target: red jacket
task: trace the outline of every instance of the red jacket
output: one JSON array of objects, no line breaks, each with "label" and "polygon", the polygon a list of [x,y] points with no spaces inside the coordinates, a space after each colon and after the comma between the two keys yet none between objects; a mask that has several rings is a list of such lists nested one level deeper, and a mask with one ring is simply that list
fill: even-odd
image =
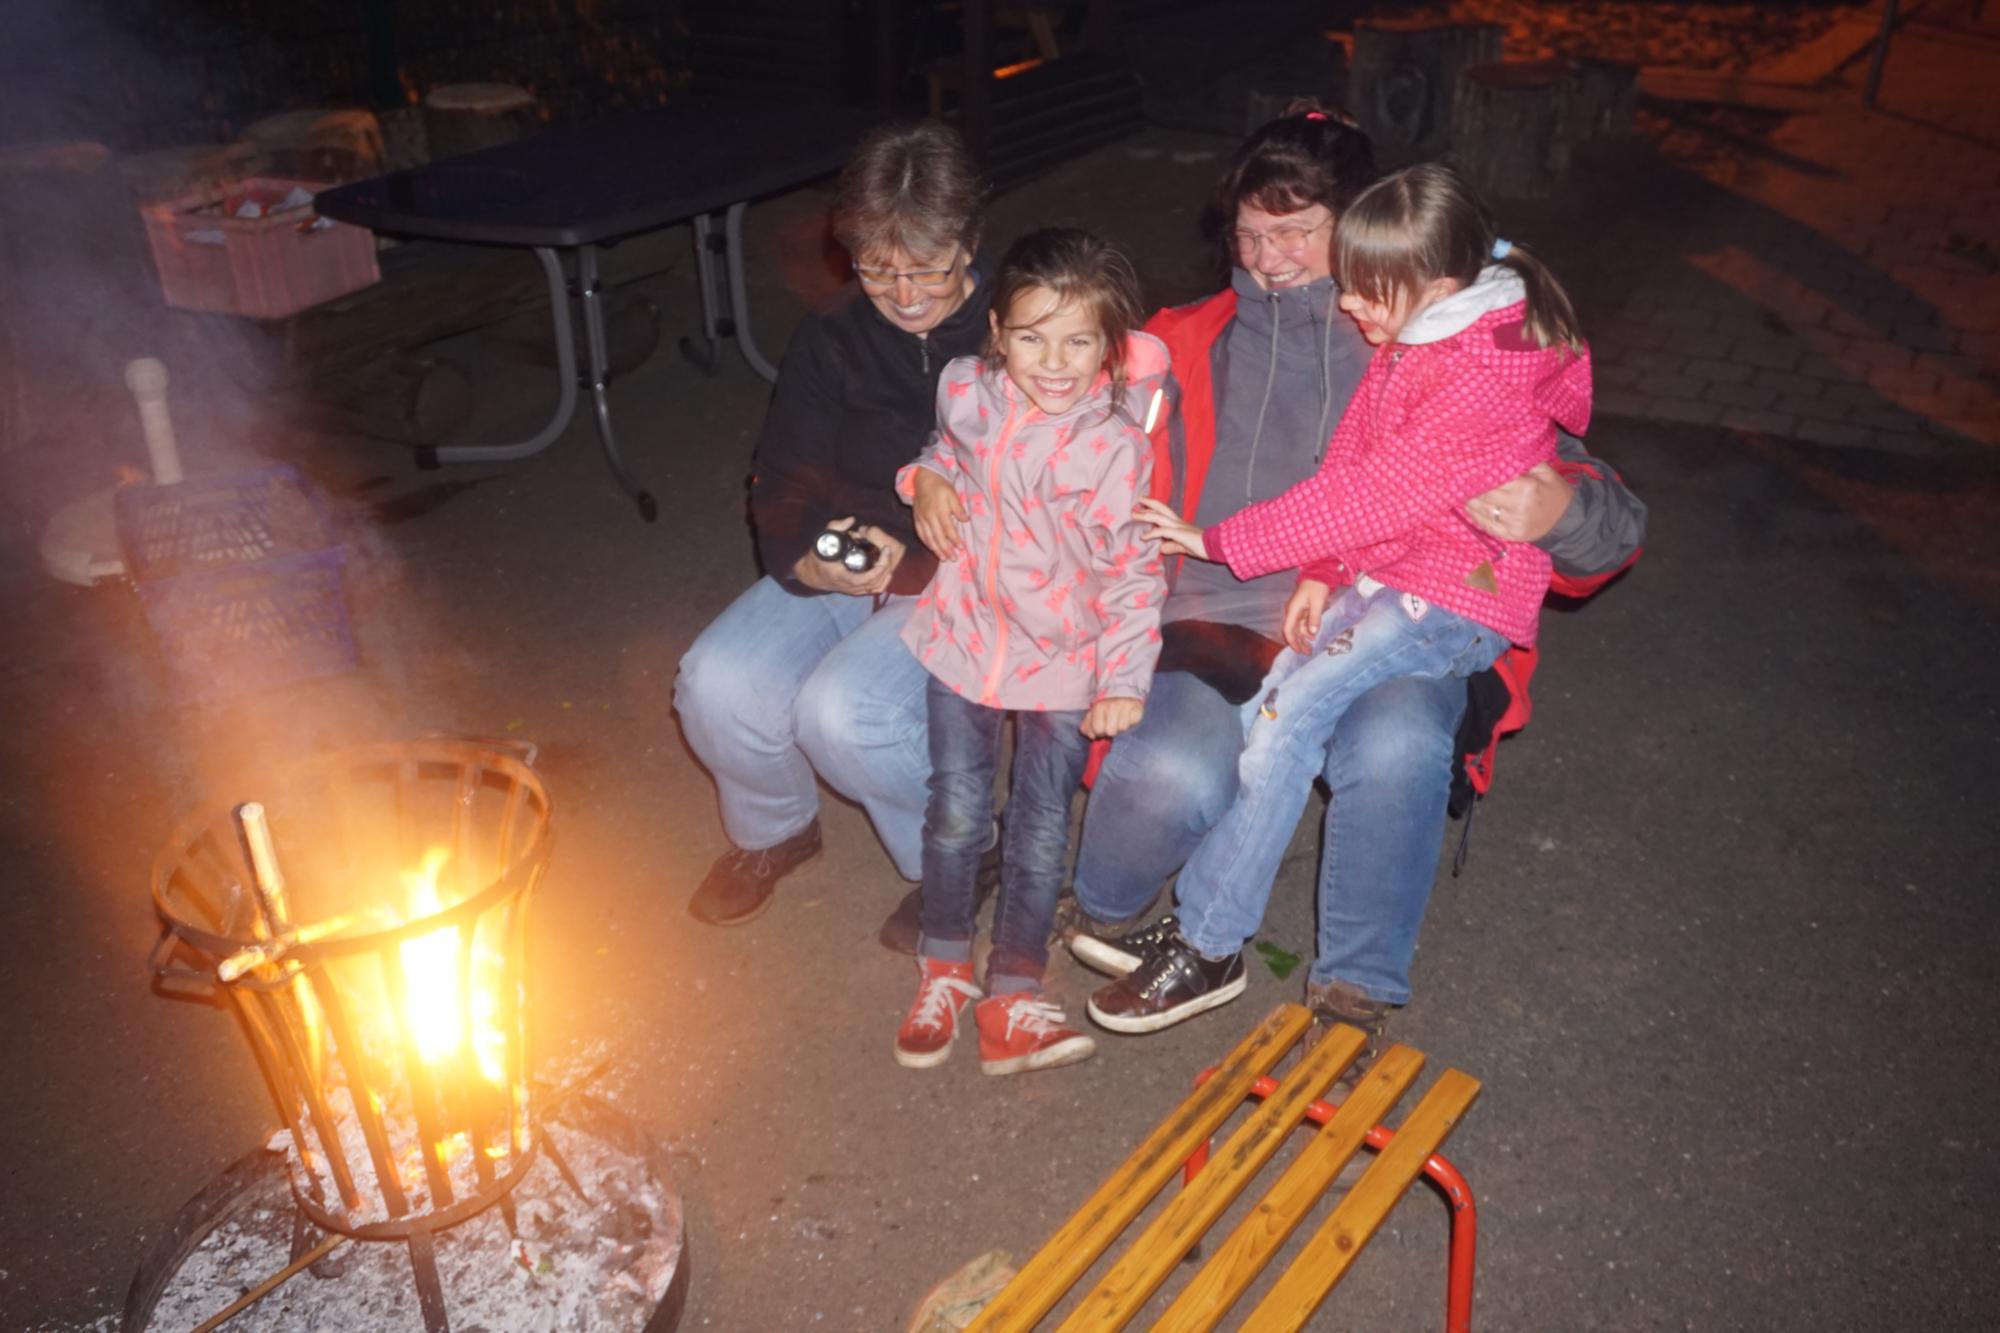
[{"label": "red jacket", "polygon": [[[1163,414],[1152,434],[1154,453],[1152,495],[1171,500],[1178,487],[1180,513],[1196,513],[1206,472],[1214,451],[1216,406],[1212,368],[1212,347],[1235,316],[1236,295],[1229,289],[1190,305],[1160,310],[1144,328],[1167,344],[1180,397],[1177,405],[1182,438],[1178,473],[1170,436],[1171,413]],[[1523,729],[1532,714],[1528,686],[1538,660],[1535,648],[1516,646],[1501,656],[1492,669],[1506,688],[1510,700],[1489,733],[1463,755],[1466,775],[1474,789],[1483,794],[1491,784],[1494,751],[1501,736]],[[1567,597],[1587,596],[1639,558],[1637,549],[1615,569],[1582,578],[1554,569],[1550,590]],[[1567,476],[1602,475],[1594,465],[1559,457],[1554,466]]]}]

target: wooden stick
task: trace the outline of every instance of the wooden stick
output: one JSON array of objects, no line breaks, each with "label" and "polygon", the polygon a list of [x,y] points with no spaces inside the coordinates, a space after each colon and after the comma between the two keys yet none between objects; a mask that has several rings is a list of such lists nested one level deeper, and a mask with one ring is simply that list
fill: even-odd
[{"label": "wooden stick", "polygon": [[236,810],[252,872],[253,886],[262,909],[269,936],[274,939],[283,935],[288,928],[289,918],[283,875],[278,863],[264,808],[260,802],[243,802]]},{"label": "wooden stick", "polygon": [[337,1234],[329,1237],[313,1250],[293,1261],[284,1268],[240,1297],[210,1319],[196,1327],[193,1333],[210,1333],[305,1269],[328,1255],[352,1238],[343,1234]]}]

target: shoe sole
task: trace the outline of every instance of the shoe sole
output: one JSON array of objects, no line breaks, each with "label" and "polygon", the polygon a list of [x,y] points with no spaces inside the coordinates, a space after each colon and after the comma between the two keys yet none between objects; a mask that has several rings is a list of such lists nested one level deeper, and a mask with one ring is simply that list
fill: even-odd
[{"label": "shoe sole", "polygon": [[[753,909],[741,915],[725,918],[716,918],[702,915],[689,908],[689,916],[706,925],[725,927],[739,926],[752,922],[767,912],[776,898],[776,880],[771,890]],[[819,857],[823,848],[816,848],[784,872],[780,879],[795,873]]]},{"label": "shoe sole", "polygon": [[1075,958],[1093,970],[1116,979],[1122,978],[1137,970],[1143,960],[1137,955],[1126,951],[1093,936],[1076,935],[1069,942],[1069,950]]},{"label": "shoe sole", "polygon": [[903,1068],[918,1069],[933,1068],[947,1061],[951,1053],[952,1045],[948,1044],[930,1052],[910,1052],[897,1045],[894,1052],[896,1061]]},{"label": "shoe sole", "polygon": [[1077,1036],[1022,1056],[996,1060],[981,1060],[982,1074],[998,1076],[1041,1069],[1054,1068],[1081,1062],[1095,1054],[1096,1045],[1087,1035],[1079,1034]]},{"label": "shoe sole", "polygon": [[1087,1012],[1093,1021],[1111,1031],[1130,1034],[1145,1034],[1165,1029],[1228,1002],[1243,993],[1247,986],[1247,976],[1241,976],[1215,990],[1168,1010],[1148,1015],[1113,1015],[1100,1010],[1094,997],[1086,1004]]}]

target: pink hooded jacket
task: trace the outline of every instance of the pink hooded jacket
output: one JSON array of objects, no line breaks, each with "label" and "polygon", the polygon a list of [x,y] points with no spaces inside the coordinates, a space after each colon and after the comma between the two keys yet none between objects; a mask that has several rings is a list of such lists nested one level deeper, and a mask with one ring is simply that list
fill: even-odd
[{"label": "pink hooded jacket", "polygon": [[972,356],[950,362],[938,383],[938,430],[924,454],[898,472],[897,489],[907,502],[914,494],[913,468],[927,468],[951,481],[967,514],[958,560],[941,564],[902,633],[929,673],[957,692],[987,706],[1015,710],[1082,710],[1102,698],[1146,698],[1159,651],[1159,619],[1166,588],[1157,542],[1142,539],[1132,507],[1148,486],[1152,450],[1143,426],[1169,366],[1165,345],[1149,335],[1134,332],[1126,344],[1127,385],[1114,411],[1106,375],[1074,407],[1053,418],[1042,413],[1006,375]]},{"label": "pink hooded jacket", "polygon": [[1589,353],[1540,347],[1525,333],[1522,281],[1505,267],[1489,266],[1474,284],[1413,316],[1395,342],[1378,349],[1331,439],[1318,472],[1278,496],[1248,507],[1204,530],[1207,553],[1243,579],[1290,567],[1337,588],[1365,575],[1496,630],[1518,645],[1532,646],[1553,566],[1547,553],[1531,543],[1502,541],[1477,528],[1462,508],[1469,499],[1555,457],[1556,424],[1580,436],[1588,425],[1592,397]]}]

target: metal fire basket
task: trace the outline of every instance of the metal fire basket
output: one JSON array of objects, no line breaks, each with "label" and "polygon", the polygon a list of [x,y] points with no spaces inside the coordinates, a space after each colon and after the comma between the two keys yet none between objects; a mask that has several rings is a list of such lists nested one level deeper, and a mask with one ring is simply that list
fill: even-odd
[{"label": "metal fire basket", "polygon": [[[291,1191],[302,1214],[319,1228],[361,1239],[407,1242],[425,1326],[434,1333],[449,1329],[434,1250],[434,1235],[498,1203],[513,1217],[509,1194],[546,1146],[536,1131],[531,1083],[526,934],[529,901],[552,852],[551,800],[531,767],[533,749],[518,756],[479,742],[436,738],[346,750],[297,765],[259,796],[269,836],[260,836],[254,807],[214,803],[184,820],[154,863],[151,892],[166,927],[151,962],[163,982],[217,987],[235,1008],[289,1135]],[[429,910],[417,911],[407,896],[413,866],[436,871]]]}]

